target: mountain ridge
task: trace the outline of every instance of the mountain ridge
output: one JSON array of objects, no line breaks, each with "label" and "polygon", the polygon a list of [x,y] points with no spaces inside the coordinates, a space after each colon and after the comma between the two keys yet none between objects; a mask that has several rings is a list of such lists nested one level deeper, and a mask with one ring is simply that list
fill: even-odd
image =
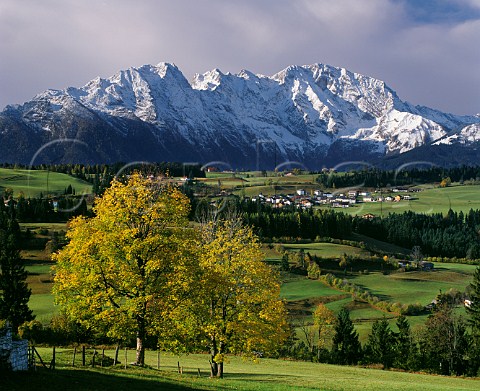
[{"label": "mountain ridge", "polygon": [[[269,77],[243,70],[236,74],[224,73],[217,69],[195,75],[190,83],[174,64],[160,63],[122,70],[107,79],[96,77],[81,88],[69,87],[63,90],[47,90],[22,105],[7,106],[0,114],[0,156],[7,162],[29,163],[37,150],[49,142],[53,144],[37,156],[38,162],[68,161],[98,163],[141,160],[158,161],[166,160],[207,162],[220,160],[235,168],[273,168],[278,162],[293,161],[313,169],[333,165],[349,157],[371,162],[426,146],[449,145],[464,148],[476,148],[480,135],[480,116],[459,116],[402,101],[384,81],[325,64],[293,65]],[[69,143],[68,139],[78,140],[82,143]]]}]

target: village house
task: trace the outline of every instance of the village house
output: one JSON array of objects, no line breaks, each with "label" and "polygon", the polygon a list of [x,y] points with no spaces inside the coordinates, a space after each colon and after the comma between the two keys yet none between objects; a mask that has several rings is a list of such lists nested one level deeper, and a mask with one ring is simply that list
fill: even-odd
[{"label": "village house", "polygon": [[348,196],[351,198],[356,198],[358,194],[359,193],[355,190],[352,190],[348,191]]}]

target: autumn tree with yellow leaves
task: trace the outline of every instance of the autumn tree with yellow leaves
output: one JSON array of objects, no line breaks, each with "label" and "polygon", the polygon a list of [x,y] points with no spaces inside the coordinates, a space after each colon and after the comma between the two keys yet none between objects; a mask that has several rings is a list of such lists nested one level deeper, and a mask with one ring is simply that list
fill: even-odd
[{"label": "autumn tree with yellow leaves", "polygon": [[320,360],[321,351],[327,349],[331,343],[333,337],[334,331],[333,327],[336,321],[335,313],[327,307],[324,303],[320,303],[317,307],[314,313],[313,317],[314,321],[314,325],[318,333],[317,346],[317,359]]},{"label": "autumn tree with yellow leaves", "polygon": [[280,290],[279,276],[270,266],[265,263],[258,239],[253,233],[251,228],[244,226],[239,218],[229,218],[224,220],[211,221],[204,224],[201,230],[201,247],[199,253],[200,276],[196,296],[177,307],[176,325],[181,331],[178,336],[190,336],[190,343],[203,348],[209,348],[210,354],[211,376],[223,377],[224,365],[227,353],[241,354],[253,358],[259,355],[274,352],[288,336],[285,303],[279,298]]},{"label": "autumn tree with yellow leaves", "polygon": [[184,296],[191,285],[196,270],[192,247],[195,242],[192,228],[187,230],[189,207],[188,199],[177,189],[168,185],[161,185],[134,173],[125,184],[116,179],[96,203],[94,209],[95,217],[89,218],[79,217],[70,222],[67,235],[69,242],[59,253],[52,256],[56,262],[54,288],[55,299],[69,319],[82,324],[92,330],[97,330],[112,338],[125,339],[136,338],[137,351],[135,364],[144,365],[145,338],[149,335],[156,335],[163,321],[179,298]]}]

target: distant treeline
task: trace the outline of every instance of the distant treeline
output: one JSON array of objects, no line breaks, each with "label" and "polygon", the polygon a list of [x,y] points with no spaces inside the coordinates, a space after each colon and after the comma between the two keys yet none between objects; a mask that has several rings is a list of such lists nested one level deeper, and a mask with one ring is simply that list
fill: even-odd
[{"label": "distant treeline", "polygon": [[422,252],[427,255],[437,257],[453,257],[473,259],[480,259],[480,242],[479,238],[480,222],[480,210],[471,210],[466,214],[450,210],[445,214],[439,213],[427,215],[415,213],[410,211],[399,214],[390,214],[382,219],[378,218],[370,219],[354,218],[352,230],[376,239],[408,248],[415,246],[421,246]]},{"label": "distant treeline", "polygon": [[27,165],[11,164],[0,164],[2,168],[41,170],[45,170],[67,174],[86,181],[93,184],[93,194],[102,194],[105,189],[109,186],[111,181],[115,176],[128,175],[135,171],[141,172],[143,174],[148,176],[153,175],[153,176],[166,175],[177,177],[184,176],[191,178],[205,178],[205,173],[201,168],[201,164],[189,164],[177,162],[164,162],[152,163],[148,162],[124,163],[123,162],[108,165],[104,164],[87,165],[83,164],[60,164],[52,165],[42,164],[31,167]]},{"label": "distant treeline", "polygon": [[11,199],[5,203],[0,196],[0,212],[6,212],[10,217],[22,222],[61,222],[66,221],[76,216],[88,214],[86,199],[82,197],[75,197],[64,196],[53,199],[47,199],[42,197],[34,198],[27,198],[21,197],[15,200]]},{"label": "distant treeline", "polygon": [[480,166],[462,166],[453,168],[432,167],[423,169],[417,168],[408,169],[408,167],[400,170],[382,170],[374,168],[362,170],[357,170],[345,172],[321,172],[315,180],[326,188],[363,187],[369,187],[374,188],[378,187],[399,186],[408,186],[427,183],[440,182],[447,177],[456,182],[476,182],[480,181]]},{"label": "distant treeline", "polygon": [[[241,212],[246,223],[254,226],[258,235],[265,241],[276,240],[276,238],[307,239],[314,240],[319,237],[328,237],[342,239],[349,239],[352,232],[357,233],[409,249],[420,245],[423,254],[432,257],[438,257],[476,259],[480,259],[480,210],[471,210],[466,214],[449,210],[447,214],[438,213],[429,215],[416,213],[409,211],[399,214],[390,214],[386,217],[369,219],[358,216],[352,216],[329,209],[301,209],[293,207],[275,208],[269,204],[262,204],[247,200],[242,202],[231,200],[232,208]],[[197,207],[197,214],[206,205],[201,203]],[[230,209],[226,206],[224,210]]]},{"label": "distant treeline", "polygon": [[[274,208],[271,204],[262,204],[246,199],[243,201],[237,198],[231,198],[224,204],[218,205],[220,213],[229,213],[233,210],[236,213],[240,213],[245,223],[249,225],[254,226],[256,234],[265,241],[269,241],[273,238],[284,238],[288,237],[293,240],[304,239],[314,239],[318,237],[345,238],[351,233],[352,223],[352,217],[343,213],[338,213],[331,209],[312,209],[304,210],[293,207]],[[206,215],[208,210],[214,210],[209,199],[203,199],[193,204],[193,215],[197,218]]]}]

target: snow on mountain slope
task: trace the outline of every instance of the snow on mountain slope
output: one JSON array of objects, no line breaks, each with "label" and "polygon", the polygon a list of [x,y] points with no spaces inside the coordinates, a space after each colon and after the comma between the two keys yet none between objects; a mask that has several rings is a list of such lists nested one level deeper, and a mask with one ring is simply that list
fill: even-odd
[{"label": "snow on mountain slope", "polygon": [[[328,155],[331,147],[344,143],[349,148],[365,149],[365,160],[372,153],[379,155],[407,152],[422,145],[459,142],[466,145],[478,141],[480,117],[476,116],[457,116],[401,101],[397,94],[382,81],[340,68],[322,64],[289,67],[272,76],[256,75],[244,69],[237,74],[223,73],[217,69],[196,75],[190,83],[174,64],[161,63],[121,71],[107,79],[96,78],[80,88],[70,87],[63,91],[48,90],[21,106],[9,106],[0,114],[0,118],[14,118],[19,127],[38,132],[44,141],[59,138],[92,137],[91,128],[100,129],[111,142],[110,149],[121,148],[117,156],[129,157],[133,148],[139,156],[148,148],[148,157],[160,160],[165,157],[181,160],[187,156],[204,160],[220,156],[238,166],[252,166],[252,158],[267,161],[274,155],[279,159],[294,160],[316,164]],[[97,151],[102,152],[102,140],[96,131]],[[9,133],[3,127],[0,120],[0,135]],[[148,147],[141,143],[150,139]]]},{"label": "snow on mountain slope", "polygon": [[480,141],[480,123],[475,123],[462,128],[460,132],[456,133],[444,138],[440,139],[433,144],[438,145],[445,144],[443,145],[462,144],[469,144],[476,143]]}]

